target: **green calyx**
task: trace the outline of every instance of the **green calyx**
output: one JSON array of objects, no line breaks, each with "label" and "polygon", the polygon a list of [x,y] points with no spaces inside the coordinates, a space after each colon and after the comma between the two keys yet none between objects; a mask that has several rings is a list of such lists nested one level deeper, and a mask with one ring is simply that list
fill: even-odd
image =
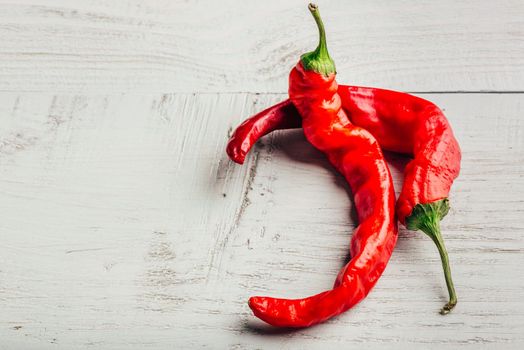
[{"label": "green calyx", "polygon": [[424,204],[417,204],[414,208],[410,216],[406,218],[406,227],[411,230],[417,230],[419,229],[425,232],[439,230],[440,228],[439,222],[446,216],[449,211],[449,201],[447,198],[432,203]]},{"label": "green calyx", "polygon": [[319,30],[319,43],[316,49],[312,52],[306,53],[301,56],[301,61],[304,68],[321,74],[328,75],[336,72],[336,70],[334,62],[329,55],[326,42],[326,37],[323,23],[317,5],[310,3],[308,7],[316,22]]},{"label": "green calyx", "polygon": [[440,220],[449,212],[449,201],[448,198],[431,203],[423,204],[417,204],[414,208],[411,215],[406,218],[406,227],[411,230],[420,230],[430,237],[436,245],[440,255],[444,271],[445,278],[450,298],[449,302],[441,309],[440,313],[444,315],[448,313],[454,308],[457,303],[457,298],[452,279],[451,274],[449,259],[440,230]]}]

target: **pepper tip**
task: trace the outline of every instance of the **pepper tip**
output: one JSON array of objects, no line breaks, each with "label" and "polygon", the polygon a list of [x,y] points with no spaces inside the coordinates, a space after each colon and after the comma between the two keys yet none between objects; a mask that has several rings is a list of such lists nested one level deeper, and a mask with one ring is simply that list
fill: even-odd
[{"label": "pepper tip", "polygon": [[248,304],[251,310],[256,314],[259,312],[263,312],[267,307],[267,303],[265,302],[263,297],[258,297],[254,296],[256,297],[250,297],[248,301]]}]

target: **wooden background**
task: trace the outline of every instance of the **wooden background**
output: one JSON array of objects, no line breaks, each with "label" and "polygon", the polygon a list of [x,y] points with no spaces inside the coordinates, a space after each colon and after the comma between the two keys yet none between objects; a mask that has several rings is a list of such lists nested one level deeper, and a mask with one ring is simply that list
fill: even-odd
[{"label": "wooden background", "polygon": [[[339,71],[339,82],[409,91],[433,101],[446,110],[463,150],[462,172],[451,192],[452,211],[442,223],[460,302],[452,314],[444,317],[437,312],[447,298],[437,250],[427,237],[404,229],[387,270],[367,299],[347,313],[311,329],[285,331],[268,328],[252,316],[246,302],[253,293],[298,298],[328,289],[346,258],[351,231],[355,226],[351,197],[342,178],[333,171],[321,154],[308,145],[300,131],[280,132],[262,139],[242,167],[229,162],[224,151],[229,132],[246,117],[286,97],[287,75],[301,53],[314,49],[317,33],[304,1],[21,0],[0,2],[0,349],[350,349],[364,346],[370,349],[450,349],[465,348],[520,349],[524,348],[524,2],[520,0],[483,1],[323,1],[319,3],[326,24],[330,49]],[[388,153],[398,191],[405,159]]]}]

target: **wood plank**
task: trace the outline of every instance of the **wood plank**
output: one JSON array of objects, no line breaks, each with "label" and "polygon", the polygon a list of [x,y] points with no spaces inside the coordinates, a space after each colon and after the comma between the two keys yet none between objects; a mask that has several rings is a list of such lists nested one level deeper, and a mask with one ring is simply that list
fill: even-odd
[{"label": "wood plank", "polygon": [[[161,93],[172,92],[287,92],[287,75],[302,53],[312,50],[316,44],[316,29],[303,1],[285,1],[241,2],[229,0],[218,1],[146,1],[142,0],[102,1],[58,0],[52,1],[25,0],[0,2],[0,91],[11,92],[31,91],[76,93],[125,92]],[[524,47],[522,40],[524,33],[524,2],[520,0],[404,2],[393,1],[351,2],[338,0],[320,3],[329,36],[329,46],[338,68],[340,81],[356,85],[373,86],[409,91],[524,91]]]},{"label": "wood plank", "polygon": [[[223,153],[228,132],[248,115],[281,99],[284,95],[222,94],[120,95],[82,96],[4,93],[0,95],[0,212],[0,337],[3,348],[57,348],[150,349],[211,347],[235,349],[280,348],[328,349],[363,344],[372,349],[467,348],[521,348],[524,344],[524,257],[523,253],[524,169],[524,127],[521,116],[524,95],[471,95],[453,94],[423,95],[442,106],[453,124],[464,153],[462,173],[452,192],[452,210],[442,224],[460,300],[455,312],[443,318],[436,312],[447,298],[438,255],[431,241],[420,234],[402,230],[398,246],[384,275],[366,300],[349,312],[318,327],[290,332],[268,330],[251,315],[245,301],[252,294],[298,297],[328,289],[346,257],[350,233],[355,225],[350,196],[342,178],[332,171],[322,156],[306,143],[300,131],[280,132],[263,139],[244,166],[233,165]],[[405,159],[388,155],[398,190],[402,179],[399,171]]]}]

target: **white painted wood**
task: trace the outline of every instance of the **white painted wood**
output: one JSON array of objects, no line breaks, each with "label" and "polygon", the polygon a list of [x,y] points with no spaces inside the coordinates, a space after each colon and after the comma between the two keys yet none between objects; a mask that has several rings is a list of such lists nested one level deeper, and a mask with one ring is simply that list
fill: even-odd
[{"label": "white painted wood", "polygon": [[[9,349],[165,349],[169,348],[288,349],[342,349],[363,346],[372,349],[500,349],[518,349],[524,347],[524,221],[524,128],[522,116],[524,94],[424,94],[445,109],[463,149],[463,171],[452,191],[452,211],[442,223],[460,301],[454,313],[444,317],[436,313],[447,298],[438,255],[431,241],[417,233],[402,231],[399,243],[386,272],[368,298],[348,313],[317,327],[291,332],[269,330],[251,316],[245,301],[252,294],[298,297],[328,289],[346,256],[350,234],[355,224],[351,215],[352,203],[341,176],[335,175],[321,155],[306,143],[300,132],[279,132],[262,140],[244,166],[233,165],[223,153],[229,129],[249,115],[281,99],[284,95],[222,94],[141,94],[76,96],[60,94],[2,93],[0,99],[0,348]],[[405,160],[389,155],[398,191],[401,181],[399,170]],[[76,87],[71,75],[64,80],[66,87]],[[111,19],[89,19],[103,23]]]},{"label": "white painted wood", "polygon": [[[245,117],[280,100],[287,88],[287,74],[302,53],[315,47],[316,33],[304,1],[158,1],[0,0],[0,317],[0,349],[32,349],[301,348],[312,349],[351,348],[391,349],[524,348],[524,220],[524,128],[522,117],[524,94],[423,94],[446,110],[464,151],[463,170],[452,192],[452,210],[443,225],[460,302],[455,312],[443,318],[437,312],[447,297],[438,256],[430,239],[404,229],[391,262],[372,294],[356,308],[318,327],[292,332],[270,330],[252,317],[245,302],[251,294],[302,297],[329,288],[346,255],[351,230],[355,227],[351,198],[341,177],[332,172],[325,159],[305,142],[299,131],[274,133],[257,146],[244,166],[233,165],[223,153],[228,133]],[[336,1],[319,1],[328,31],[329,46],[338,68],[340,82],[415,91],[524,91],[524,2],[517,0],[489,1]],[[403,158],[388,155],[398,191]]]},{"label": "white painted wood", "polygon": [[[0,91],[22,91],[91,93],[128,92],[158,93],[171,92],[287,92],[287,74],[302,53],[315,49],[317,37],[315,26],[306,8],[307,1],[240,1],[122,0],[118,1],[48,0],[0,1]],[[319,1],[328,31],[329,46],[338,68],[340,81],[357,85],[374,86],[410,91],[524,91],[524,4],[523,0],[413,1],[337,1]]]}]

